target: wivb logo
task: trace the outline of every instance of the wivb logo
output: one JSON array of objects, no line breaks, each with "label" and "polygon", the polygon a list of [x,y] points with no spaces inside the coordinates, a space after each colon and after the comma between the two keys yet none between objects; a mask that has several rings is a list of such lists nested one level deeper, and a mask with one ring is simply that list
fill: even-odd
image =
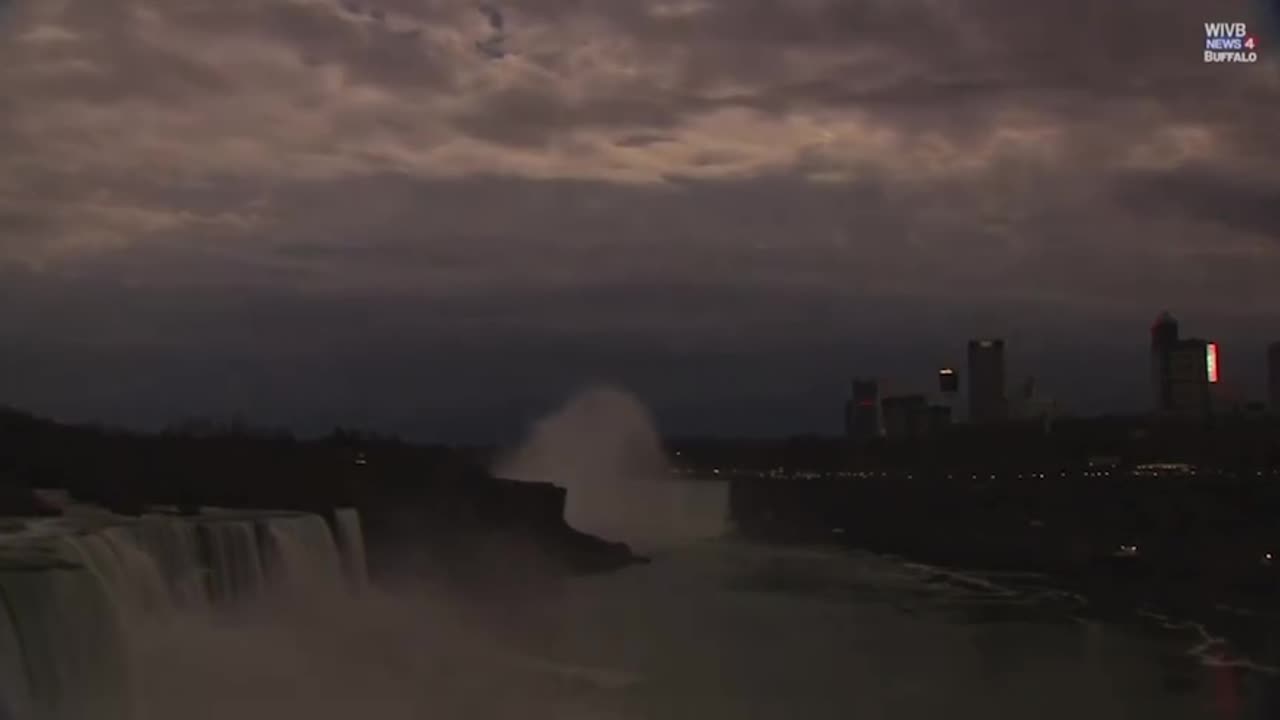
[{"label": "wivb logo", "polygon": [[1249,33],[1247,24],[1242,22],[1204,22],[1205,36],[1204,61],[1208,63],[1233,62],[1253,63],[1257,61],[1257,39]]}]

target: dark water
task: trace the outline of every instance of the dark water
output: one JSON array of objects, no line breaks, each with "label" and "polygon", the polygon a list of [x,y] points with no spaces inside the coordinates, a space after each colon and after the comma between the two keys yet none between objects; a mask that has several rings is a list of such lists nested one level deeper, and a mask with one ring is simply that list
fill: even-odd
[{"label": "dark water", "polygon": [[1280,696],[1275,678],[1264,669],[1214,665],[1215,649],[1201,629],[1158,618],[1092,618],[1088,603],[1027,576],[973,577],[879,557],[824,550],[782,549],[719,541],[660,556],[653,564],[606,576],[576,580],[506,613],[526,652],[578,673],[573,717],[700,718],[1092,718],[1280,718]]}]

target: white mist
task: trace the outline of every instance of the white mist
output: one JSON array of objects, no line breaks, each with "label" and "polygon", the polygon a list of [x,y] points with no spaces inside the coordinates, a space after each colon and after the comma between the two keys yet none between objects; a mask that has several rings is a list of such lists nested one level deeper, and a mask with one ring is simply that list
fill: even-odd
[{"label": "white mist", "polygon": [[494,472],[499,476],[528,481],[551,482],[567,489],[566,521],[575,528],[610,540],[623,540],[642,552],[661,549],[722,535],[727,525],[727,489],[720,483],[680,481],[674,478],[651,413],[634,395],[614,387],[596,386],[576,394],[561,409],[535,424],[524,444],[495,465]]}]

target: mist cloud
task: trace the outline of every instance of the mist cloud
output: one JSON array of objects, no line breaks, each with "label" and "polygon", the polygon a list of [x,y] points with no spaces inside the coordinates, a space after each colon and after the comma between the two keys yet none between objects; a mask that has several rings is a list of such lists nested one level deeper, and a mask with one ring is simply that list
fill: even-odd
[{"label": "mist cloud", "polygon": [[635,396],[616,388],[602,385],[577,392],[559,411],[535,423],[525,443],[498,463],[493,471],[500,476],[530,481],[551,482],[568,490],[565,519],[574,528],[606,538],[625,541],[642,551],[668,547],[721,536],[727,528],[727,488],[719,484],[678,482],[673,476],[653,417]]}]

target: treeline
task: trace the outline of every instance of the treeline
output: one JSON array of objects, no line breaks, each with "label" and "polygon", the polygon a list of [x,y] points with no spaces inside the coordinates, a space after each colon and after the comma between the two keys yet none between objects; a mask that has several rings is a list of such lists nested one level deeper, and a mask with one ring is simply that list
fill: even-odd
[{"label": "treeline", "polygon": [[483,452],[467,449],[408,445],[397,440],[338,429],[323,439],[302,441],[284,432],[259,430],[240,424],[190,426],[152,435],[100,427],[64,425],[13,411],[0,411],[0,483],[10,487],[67,489],[78,499],[101,504],[124,513],[136,512],[149,505],[310,508],[358,504],[364,496],[398,488],[450,482],[465,477],[483,477]]}]

